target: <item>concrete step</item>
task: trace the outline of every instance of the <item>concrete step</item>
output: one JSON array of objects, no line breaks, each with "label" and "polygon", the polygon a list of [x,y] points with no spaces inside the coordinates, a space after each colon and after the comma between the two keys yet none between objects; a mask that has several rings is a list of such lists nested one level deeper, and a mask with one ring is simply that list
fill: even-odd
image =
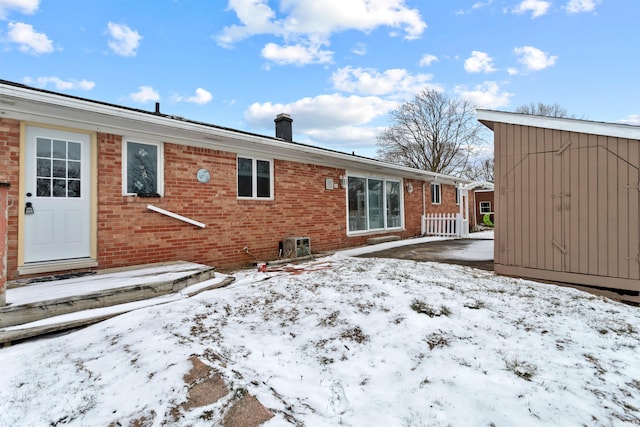
[{"label": "concrete step", "polygon": [[[207,290],[225,286],[235,281],[233,277],[223,277],[218,281],[212,281],[211,285],[199,287],[194,285],[205,282],[215,277],[215,268],[196,264],[185,263],[184,267],[175,268],[169,273],[153,275],[146,274],[143,269],[126,272],[118,272],[125,285],[82,293],[83,286],[82,279],[73,279],[73,283],[50,283],[26,286],[39,286],[45,293],[48,288],[53,295],[70,291],[61,291],[55,287],[74,286],[78,288],[77,295],[73,295],[24,303],[11,304],[0,308],[0,343],[8,343],[54,332],[72,329],[98,322],[147,305],[154,305],[171,301],[172,299],[163,300],[158,297],[179,293],[191,285],[195,291],[178,296],[182,298]],[[86,276],[86,282],[104,279],[104,275]],[[84,288],[92,288],[88,284],[84,283]],[[127,285],[127,280],[135,284]],[[9,289],[9,298],[13,291]],[[28,290],[33,293],[33,289]]]},{"label": "concrete step", "polygon": [[367,244],[370,245],[389,242],[393,241],[397,241],[401,240],[401,236],[393,235],[388,235],[390,236],[385,236],[375,237],[367,239]]}]

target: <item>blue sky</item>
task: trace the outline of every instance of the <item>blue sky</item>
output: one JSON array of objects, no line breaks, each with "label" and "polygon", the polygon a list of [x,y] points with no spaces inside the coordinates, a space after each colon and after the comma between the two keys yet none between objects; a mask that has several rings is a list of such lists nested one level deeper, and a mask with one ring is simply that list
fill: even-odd
[{"label": "blue sky", "polygon": [[284,112],[292,115],[295,141],[375,157],[377,134],[389,124],[389,112],[425,87],[439,89],[449,96],[473,102],[477,107],[510,111],[529,102],[558,103],[571,113],[591,120],[640,124],[640,44],[637,31],[640,8],[639,0],[279,0],[108,0],[0,0],[0,78],[77,96],[149,110],[159,101],[162,112],[208,123],[273,136],[275,115]]}]

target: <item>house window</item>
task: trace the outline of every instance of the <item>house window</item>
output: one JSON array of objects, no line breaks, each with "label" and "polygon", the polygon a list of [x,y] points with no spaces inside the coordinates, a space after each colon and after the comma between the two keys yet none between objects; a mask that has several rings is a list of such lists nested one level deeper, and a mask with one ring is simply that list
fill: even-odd
[{"label": "house window", "polygon": [[238,180],[237,195],[241,198],[272,198],[273,190],[273,169],[271,160],[262,160],[253,158],[237,157],[237,176]]},{"label": "house window", "polygon": [[456,187],[455,190],[455,201],[456,205],[459,205],[460,203],[460,189]]},{"label": "house window", "polygon": [[487,213],[491,213],[491,202],[489,201],[484,201],[480,202],[480,213],[483,214]]},{"label": "house window", "polygon": [[124,177],[123,182],[124,186],[123,191],[125,195],[152,196],[160,196],[163,190],[163,173],[162,144],[133,141],[125,141],[124,146],[124,156],[123,165]]},{"label": "house window", "polygon": [[439,184],[433,184],[432,182],[431,187],[431,196],[432,204],[441,204],[441,185]]},{"label": "house window", "polygon": [[401,215],[400,182],[375,178],[348,177],[348,204],[349,232],[375,230],[381,230],[401,227]]}]

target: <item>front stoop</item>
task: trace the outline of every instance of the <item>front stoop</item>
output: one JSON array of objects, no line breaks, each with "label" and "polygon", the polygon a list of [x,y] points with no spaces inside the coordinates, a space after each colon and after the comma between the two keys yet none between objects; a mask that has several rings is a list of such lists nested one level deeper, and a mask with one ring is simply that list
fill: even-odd
[{"label": "front stoop", "polygon": [[[116,287],[88,293],[46,300],[0,307],[0,344],[5,344],[47,334],[76,328],[99,322],[126,312],[135,308],[127,308],[126,303],[137,302],[180,292],[190,286],[215,278],[215,268],[201,265],[197,268],[185,264],[184,273],[180,277],[169,280],[163,279],[162,274],[131,286]],[[235,280],[232,276],[222,281],[185,295],[189,297],[195,293],[226,286]],[[99,280],[99,275],[87,276],[86,281]],[[64,316],[77,312],[85,312],[78,315]],[[133,276],[136,270],[131,270]]]}]

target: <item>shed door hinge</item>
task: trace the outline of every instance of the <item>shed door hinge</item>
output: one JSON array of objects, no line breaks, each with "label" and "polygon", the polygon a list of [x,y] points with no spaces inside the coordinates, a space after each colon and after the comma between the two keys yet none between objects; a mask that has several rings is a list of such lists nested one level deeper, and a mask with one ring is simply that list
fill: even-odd
[{"label": "shed door hinge", "polygon": [[571,145],[571,141],[569,141],[563,145],[560,149],[556,151],[556,155],[560,155]]},{"label": "shed door hinge", "polygon": [[552,244],[558,248],[563,254],[567,254],[568,252],[566,248],[562,245],[559,243],[554,239],[553,241],[552,239]]}]

